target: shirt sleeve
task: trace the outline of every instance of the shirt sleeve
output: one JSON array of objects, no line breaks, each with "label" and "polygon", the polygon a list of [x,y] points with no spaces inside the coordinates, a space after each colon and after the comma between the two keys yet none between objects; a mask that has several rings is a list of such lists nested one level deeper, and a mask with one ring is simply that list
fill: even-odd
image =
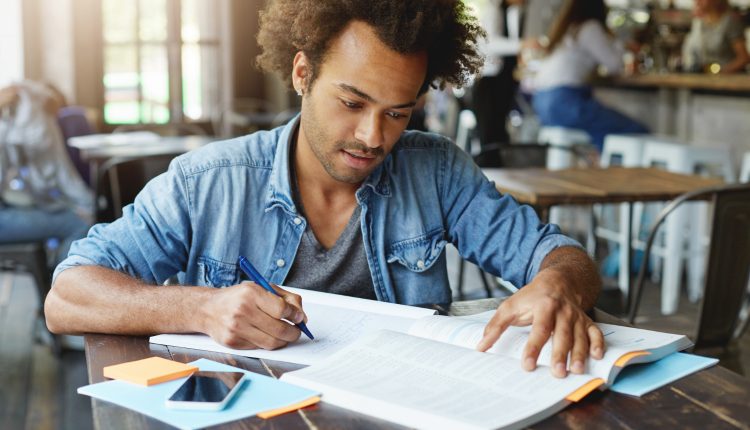
[{"label": "shirt sleeve", "polygon": [[447,152],[443,189],[444,215],[448,229],[448,236],[463,258],[479,266],[484,270],[509,282],[519,288],[529,283],[538,272],[543,261],[549,253],[560,247],[570,246],[583,249],[578,242],[562,234],[555,224],[543,224],[531,206],[520,204],[509,195],[502,195],[473,162],[466,153],[452,145],[454,149]]},{"label": "shirt sleeve", "polygon": [[610,74],[616,74],[621,72],[623,68],[623,61],[624,47],[617,40],[607,33],[600,23],[590,19],[582,24],[577,35],[576,40],[580,46],[595,58],[596,62],[605,67]]},{"label": "shirt sleeve", "polygon": [[121,218],[109,224],[100,224],[93,226],[87,237],[73,243],[67,258],[59,264],[54,273],[53,280],[62,272],[72,267],[87,265],[96,265],[113,269],[153,284],[161,284],[170,277],[184,270],[187,260],[191,231],[186,182],[178,157],[171,164],[167,172],[150,181],[138,195],[133,204],[125,207]]},{"label": "shirt sleeve", "polygon": [[738,40],[745,40],[744,26],[738,18],[734,16],[730,16],[728,24],[726,30],[726,36],[729,43],[733,43]]}]

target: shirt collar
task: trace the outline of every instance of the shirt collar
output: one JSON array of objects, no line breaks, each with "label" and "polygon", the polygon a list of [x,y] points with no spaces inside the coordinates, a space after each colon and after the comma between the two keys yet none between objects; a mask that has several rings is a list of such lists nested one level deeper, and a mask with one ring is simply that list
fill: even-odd
[{"label": "shirt collar", "polygon": [[[284,126],[279,136],[273,163],[266,205],[266,211],[278,205],[291,214],[296,215],[297,210],[293,202],[291,186],[290,165],[289,156],[293,138],[299,127],[300,115],[298,114]],[[392,152],[385,159],[365,180],[357,192],[358,196],[361,191],[367,187],[371,188],[375,193],[385,197],[390,197],[391,193],[389,175],[387,166],[391,164]]]}]

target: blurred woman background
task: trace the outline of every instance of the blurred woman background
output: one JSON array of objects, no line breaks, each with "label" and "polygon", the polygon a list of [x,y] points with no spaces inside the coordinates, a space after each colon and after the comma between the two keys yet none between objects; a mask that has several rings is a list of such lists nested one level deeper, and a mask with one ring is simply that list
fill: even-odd
[{"label": "blurred woman background", "polygon": [[559,126],[584,130],[590,135],[593,143],[601,150],[605,135],[613,133],[648,133],[647,128],[636,121],[600,103],[593,97],[589,79],[598,67],[603,66],[611,75],[622,72],[624,48],[612,35],[606,27],[607,8],[603,0],[568,0],[550,29],[547,56],[540,61],[538,71],[534,79],[533,107],[542,124],[548,126]]},{"label": "blurred woman background", "polygon": [[694,16],[690,32],[684,42],[682,52],[683,70],[693,72],[730,73],[743,72],[750,61],[750,55],[747,51],[743,25],[738,16],[732,13],[729,6],[728,0],[695,0],[693,12]]}]

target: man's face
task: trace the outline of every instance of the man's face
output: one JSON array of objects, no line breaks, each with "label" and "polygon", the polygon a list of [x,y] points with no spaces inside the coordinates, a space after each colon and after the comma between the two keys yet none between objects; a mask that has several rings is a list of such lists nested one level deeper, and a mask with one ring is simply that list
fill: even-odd
[{"label": "man's face", "polygon": [[[393,51],[381,42],[367,24],[355,21],[347,26],[338,37],[333,40],[311,88],[305,89],[302,105],[301,124],[298,145],[307,145],[326,173],[335,180],[350,184],[359,184],[380,164],[391,150],[406,126],[426,75],[427,54],[401,54]],[[304,75],[312,70],[301,52],[295,59],[293,75],[296,88],[304,88]],[[305,155],[305,148],[300,148],[299,153]]]}]

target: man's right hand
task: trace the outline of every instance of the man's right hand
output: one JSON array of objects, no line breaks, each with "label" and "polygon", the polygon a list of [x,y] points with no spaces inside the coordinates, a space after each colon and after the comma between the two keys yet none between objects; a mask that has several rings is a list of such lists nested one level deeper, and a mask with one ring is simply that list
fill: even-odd
[{"label": "man's right hand", "polygon": [[277,287],[274,288],[281,297],[275,295],[265,290],[260,286],[251,282],[245,282],[241,284],[216,290],[204,307],[204,332],[223,345],[236,349],[253,349],[260,348],[270,350],[277,349],[297,340],[301,333],[298,328],[282,319],[297,323],[306,320],[300,296]]}]

